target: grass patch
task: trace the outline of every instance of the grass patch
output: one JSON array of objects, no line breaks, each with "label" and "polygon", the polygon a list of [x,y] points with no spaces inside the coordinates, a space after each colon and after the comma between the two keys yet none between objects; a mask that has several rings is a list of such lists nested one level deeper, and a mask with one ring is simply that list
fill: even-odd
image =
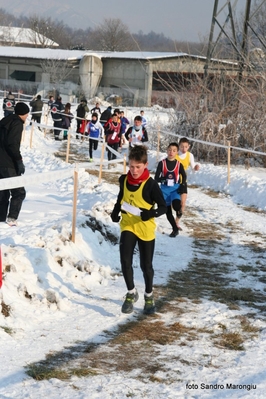
[{"label": "grass patch", "polygon": [[242,335],[236,332],[226,332],[219,335],[218,339],[214,339],[214,343],[216,346],[231,350],[239,351],[243,351],[244,349],[244,339]]},{"label": "grass patch", "polygon": [[13,333],[13,329],[12,329],[9,327],[4,326],[0,326],[0,328],[6,332],[7,334],[12,335]]},{"label": "grass patch", "polygon": [[2,301],[1,304],[1,313],[5,316],[3,317],[8,317],[10,316],[11,308],[10,306],[4,303],[4,301]]}]

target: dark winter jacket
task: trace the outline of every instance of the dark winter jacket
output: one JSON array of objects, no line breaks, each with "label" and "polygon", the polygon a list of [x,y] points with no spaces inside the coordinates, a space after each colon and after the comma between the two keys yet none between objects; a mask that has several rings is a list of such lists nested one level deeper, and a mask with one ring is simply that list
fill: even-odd
[{"label": "dark winter jacket", "polygon": [[86,101],[82,102],[78,105],[76,113],[77,113],[77,117],[81,118],[85,118],[86,113],[89,112],[89,109],[86,102],[84,102]]},{"label": "dark winter jacket", "polygon": [[104,124],[111,118],[112,114],[112,109],[113,108],[109,107],[101,114],[100,121],[103,125]]},{"label": "dark winter jacket", "polygon": [[[32,108],[31,112],[36,116],[39,117],[43,116],[42,115],[43,101],[40,99],[35,99],[30,102],[30,105]],[[36,112],[41,111],[38,113]]]},{"label": "dark winter jacket", "polygon": [[64,109],[63,114],[65,114],[65,115],[62,115],[62,126],[63,128],[67,128],[68,130],[69,126],[70,128],[71,122],[74,116],[73,115],[71,112],[67,113],[67,115],[66,115],[66,111]]},{"label": "dark winter jacket", "polygon": [[61,100],[57,100],[52,104],[51,109],[51,115],[54,122],[57,122],[62,121],[62,117],[61,113],[63,112],[64,108],[63,104],[62,104]]},{"label": "dark winter jacket", "polygon": [[17,162],[22,160],[22,158],[20,150],[20,146],[23,128],[23,121],[19,116],[15,114],[11,114],[0,121],[0,168],[6,168],[17,169]]},{"label": "dark winter jacket", "polygon": [[13,94],[9,93],[5,99],[4,97],[3,104],[3,110],[5,111],[14,112],[15,100],[15,96]]}]

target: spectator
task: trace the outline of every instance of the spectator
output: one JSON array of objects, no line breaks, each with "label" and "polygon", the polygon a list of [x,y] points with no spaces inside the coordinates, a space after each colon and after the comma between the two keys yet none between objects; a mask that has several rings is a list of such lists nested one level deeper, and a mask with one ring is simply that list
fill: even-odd
[{"label": "spectator", "polygon": [[99,115],[101,115],[101,113],[100,104],[97,102],[95,107],[91,109],[91,114],[96,113]]},{"label": "spectator", "polygon": [[[14,113],[3,118],[0,122],[1,139],[0,142],[0,179],[9,178],[19,176],[25,173],[25,167],[23,163],[20,148],[21,138],[24,124],[30,111],[28,105],[22,102],[18,102],[15,106]],[[6,222],[11,226],[17,225],[17,221],[24,198],[25,200],[26,192],[24,187],[19,187],[0,191],[0,222]]]},{"label": "spectator", "polygon": [[[42,110],[43,106],[43,102],[41,99],[41,95],[37,95],[37,97],[33,99],[30,103],[30,106],[32,107],[31,111],[32,115],[31,121],[36,121],[39,125],[41,122]],[[39,126],[38,125],[39,130],[41,130]]]},{"label": "spectator", "polygon": [[104,125],[109,121],[112,116],[112,108],[110,105],[105,111],[103,111],[102,115],[101,113],[100,122],[103,126]]},{"label": "spectator", "polygon": [[4,116],[6,117],[7,116],[14,113],[15,101],[15,97],[12,93],[10,90],[6,98],[4,98],[3,103]]},{"label": "spectator", "polygon": [[62,128],[62,112],[64,108],[63,103],[62,105],[62,100],[61,96],[58,96],[56,101],[51,105],[51,114],[54,124],[54,138],[55,140],[59,140],[60,128]]},{"label": "spectator", "polygon": [[68,136],[68,130],[71,124],[71,122],[74,116],[73,115],[70,111],[71,107],[71,105],[70,103],[66,103],[63,113],[62,118],[62,127],[67,129],[63,131],[63,140],[67,140]]},{"label": "spectator", "polygon": [[[76,132],[80,134],[80,130],[81,126],[85,124],[86,114],[88,111],[89,113],[89,109],[87,105],[87,101],[86,99],[82,99],[79,105],[78,105],[76,113],[77,113],[77,127]],[[79,134],[77,134],[75,139],[79,139]]]},{"label": "spectator", "polygon": [[50,110],[52,105],[54,102],[54,96],[50,95],[49,98],[47,105],[48,105],[48,109]]}]

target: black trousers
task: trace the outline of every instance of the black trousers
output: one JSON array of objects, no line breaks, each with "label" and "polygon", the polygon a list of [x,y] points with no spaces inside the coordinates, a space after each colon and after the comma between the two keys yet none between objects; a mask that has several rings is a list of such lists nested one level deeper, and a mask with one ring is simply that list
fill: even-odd
[{"label": "black trousers", "polygon": [[128,231],[122,231],[120,239],[120,259],[122,271],[126,285],[128,290],[132,290],[135,286],[134,281],[134,274],[132,265],[134,249],[138,242],[139,253],[140,257],[140,265],[143,275],[145,283],[145,293],[151,293],[153,289],[153,281],[154,273],[153,264],[152,264],[155,245],[155,240],[149,241],[144,241],[140,239],[134,234]]},{"label": "black trousers", "polygon": [[[0,190],[0,222],[6,221],[7,216],[8,217],[16,219],[18,218],[22,205],[22,203],[26,196],[26,192],[24,187],[16,188],[8,190]],[[7,168],[0,168],[0,179],[12,177],[17,177],[16,169]]]},{"label": "black trousers", "polygon": [[56,129],[57,128],[61,128],[62,126],[62,120],[58,120],[60,121],[54,121],[54,136],[57,138],[59,138],[60,130]]},{"label": "black trousers", "polygon": [[91,138],[89,138],[89,155],[92,160],[93,156],[93,150],[97,150],[98,146],[98,140],[95,140]]},{"label": "black trousers", "polygon": [[[108,161],[113,160],[117,158],[115,154],[114,154],[108,149],[107,148],[108,153],[107,151]],[[109,144],[107,145],[116,151],[118,150],[119,144],[120,143],[116,143],[112,144]]]},{"label": "black trousers", "polygon": [[176,213],[177,215],[181,210],[181,201],[177,199],[175,199],[174,201],[173,199],[172,205],[168,206],[167,207],[167,211],[166,215],[168,220],[172,227],[174,231],[178,230],[176,223],[176,221],[174,217],[172,211],[172,207]]}]

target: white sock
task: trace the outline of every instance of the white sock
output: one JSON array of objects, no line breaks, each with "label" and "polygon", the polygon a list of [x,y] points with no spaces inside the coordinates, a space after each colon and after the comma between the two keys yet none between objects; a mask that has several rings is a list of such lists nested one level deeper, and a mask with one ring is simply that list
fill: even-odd
[{"label": "white sock", "polygon": [[153,292],[149,293],[144,292],[146,293],[143,294],[147,297],[151,297],[153,294]]},{"label": "white sock", "polygon": [[136,289],[134,286],[134,289],[128,291],[129,294],[135,294],[136,293]]}]

